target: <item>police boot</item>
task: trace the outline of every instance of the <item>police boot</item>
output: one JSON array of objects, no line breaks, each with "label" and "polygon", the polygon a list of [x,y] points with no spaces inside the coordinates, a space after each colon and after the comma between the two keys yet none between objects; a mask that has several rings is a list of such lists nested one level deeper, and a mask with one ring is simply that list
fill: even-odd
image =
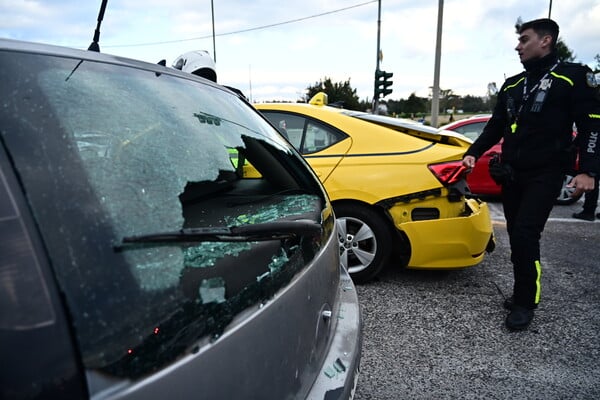
[{"label": "police boot", "polygon": [[595,219],[594,213],[593,212],[589,212],[581,211],[583,212],[575,213],[571,216],[576,219],[579,219],[589,221],[594,221]]},{"label": "police boot", "polygon": [[524,330],[528,327],[534,317],[534,313],[533,309],[529,309],[515,304],[513,304],[513,308],[506,318],[505,323],[507,328],[512,331]]}]

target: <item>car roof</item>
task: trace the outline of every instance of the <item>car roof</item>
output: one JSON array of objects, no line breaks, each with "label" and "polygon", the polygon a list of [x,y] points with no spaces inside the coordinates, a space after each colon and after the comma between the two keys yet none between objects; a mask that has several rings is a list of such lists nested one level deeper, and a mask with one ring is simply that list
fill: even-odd
[{"label": "car roof", "polygon": [[186,79],[201,81],[221,88],[226,91],[226,89],[203,78],[168,67],[161,65],[114,55],[92,51],[48,44],[16,40],[12,39],[0,38],[0,51],[6,51],[36,54],[60,57],[73,58],[88,61],[94,61],[123,66],[128,66],[151,71],[160,74],[176,75]]},{"label": "car roof", "polygon": [[396,118],[388,116],[372,114],[360,111],[344,109],[323,105],[316,105],[305,103],[261,103],[253,105],[260,110],[282,111],[292,112],[294,111],[307,114],[318,118],[318,114],[328,113],[341,115],[343,118],[347,117],[356,119],[373,124],[381,128],[385,128],[419,138],[428,137],[436,141],[442,141],[449,137],[455,140],[473,142],[465,136],[453,131],[447,131],[422,124],[418,122],[406,119]]},{"label": "car roof", "polygon": [[371,121],[377,123],[382,123],[387,124],[398,127],[417,130],[429,133],[437,133],[438,129],[423,124],[409,119],[397,118],[383,115],[373,114],[368,113],[359,111],[347,110],[343,110],[345,114],[351,116],[360,118],[364,120]]},{"label": "car roof", "polygon": [[440,129],[447,130],[452,130],[456,128],[470,123],[487,122],[491,118],[491,114],[478,114],[462,119],[460,119],[444,125],[440,127]]}]

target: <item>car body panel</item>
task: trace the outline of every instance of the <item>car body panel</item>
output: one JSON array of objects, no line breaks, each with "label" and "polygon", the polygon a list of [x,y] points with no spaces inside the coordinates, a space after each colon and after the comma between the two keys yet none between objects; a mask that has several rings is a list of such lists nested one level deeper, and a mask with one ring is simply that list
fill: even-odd
[{"label": "car body panel", "polygon": [[35,223],[28,210],[27,202],[19,190],[12,190],[19,187],[18,180],[14,173],[8,156],[0,142],[0,279],[3,288],[0,292],[0,354],[5,366],[0,373],[0,399],[70,398],[77,399],[87,396],[87,389],[74,338],[67,322],[69,317],[62,303],[61,294],[54,282],[54,278],[44,250],[44,243],[36,232]]},{"label": "car body panel", "polygon": [[[355,198],[373,205],[383,199],[395,197],[401,194],[407,194],[427,190],[432,187],[440,186],[438,180],[431,174],[422,174],[422,159],[418,153],[399,154],[395,153],[380,153],[372,154],[361,154],[344,157],[335,170],[327,179],[323,180],[332,201],[348,198]],[[312,165],[315,159],[309,156],[306,160]],[[365,176],[369,179],[357,180],[356,176]],[[449,158],[436,158],[436,162],[445,161]],[[419,175],[419,179],[414,178]]]},{"label": "car body panel", "polygon": [[336,143],[320,152],[318,156],[305,155],[305,159],[310,159],[310,165],[321,181],[324,182],[329,178],[331,173],[336,169],[346,156],[348,151],[352,146],[352,138],[349,137],[337,143]]},{"label": "car body panel", "polygon": [[437,129],[412,120],[399,118],[391,118],[391,117],[354,111],[346,111],[344,114],[357,117],[357,118],[394,130],[398,132],[402,132],[414,137],[421,138],[434,142],[444,143],[467,148],[470,145],[471,141],[463,135],[452,131]]},{"label": "car body panel", "polygon": [[[482,217],[489,214],[488,205],[470,198],[467,205],[471,214],[465,217],[440,218],[440,220],[417,221],[407,222],[398,225],[398,229],[403,230],[414,244],[409,264],[413,268],[448,269],[465,267],[480,263],[484,259],[484,254],[490,240],[489,233],[492,228],[490,220]],[[390,209],[390,213],[404,215],[408,212],[402,206],[399,210],[394,208]]]},{"label": "car body panel", "polygon": [[[326,187],[331,200],[346,198],[358,198],[372,205],[382,199],[396,196],[400,193],[404,194],[428,189],[433,186],[440,186],[437,180],[432,174],[422,174],[424,152],[428,161],[434,163],[458,159],[464,151],[468,142],[462,147],[431,143],[401,132],[394,132],[387,128],[354,118],[348,118],[342,110],[329,107],[320,108],[305,104],[275,103],[277,104],[255,104],[258,111],[285,111],[296,110],[299,114],[318,119],[345,132],[354,132],[350,137],[316,153],[303,154]],[[357,172],[361,176],[369,176],[368,180],[356,181]],[[361,193],[364,198],[352,195],[352,193]],[[413,178],[419,175],[419,179]]]},{"label": "car body panel", "polygon": [[474,168],[467,178],[467,182],[473,194],[492,196],[500,196],[502,187],[494,181],[490,175],[489,170],[489,161],[497,154],[501,154],[501,141],[484,153],[477,161]]},{"label": "car body panel", "polygon": [[[472,193],[479,195],[490,196],[501,196],[501,186],[496,183],[490,176],[488,167],[490,159],[496,154],[501,154],[501,141],[493,146],[478,159],[472,171],[467,178],[467,182]],[[491,115],[483,114],[455,121],[439,128],[458,132],[466,136],[473,141],[478,137]]]},{"label": "car body panel", "polygon": [[[313,265],[300,274],[286,289],[276,294],[274,298],[248,310],[215,341],[205,340],[198,345],[198,349],[170,366],[167,371],[133,383],[122,381],[116,390],[114,382],[104,391],[98,390],[95,397],[99,399],[109,394],[111,399],[186,398],[203,397],[217,399],[249,398],[266,399],[280,399],[289,396],[290,388],[297,388],[300,398],[315,398],[337,390],[341,392],[339,398],[348,398],[355,385],[361,342],[360,331],[354,328],[360,324],[357,295],[347,273],[339,267],[336,302],[324,303],[318,294],[331,284],[331,271],[325,272],[319,265]],[[335,246],[327,246],[326,252],[319,256],[334,262],[338,257]],[[305,370],[302,365],[314,365],[317,359],[322,368],[315,370]],[[99,385],[104,385],[102,377],[94,373],[90,381]],[[310,338],[314,344],[311,350],[300,341],[301,337]],[[302,387],[315,376],[316,380],[310,387]],[[325,354],[319,354],[320,349],[329,349]],[[330,312],[332,317],[324,317],[324,312]],[[343,364],[344,369],[334,367]],[[333,369],[333,377],[327,376]],[[271,378],[267,384],[265,375]],[[301,324],[297,321],[314,322]]]},{"label": "car body panel", "polygon": [[[471,142],[458,133],[441,131],[411,122],[330,107],[307,104],[274,103],[254,105],[273,123],[280,121],[287,115],[318,120],[333,129],[339,130],[351,138],[350,147],[344,149],[344,153],[336,150],[334,145],[320,151],[302,154],[309,164],[318,172],[324,163],[336,167],[326,176],[317,172],[334,204],[352,202],[380,209],[388,216],[391,225],[400,233],[404,234],[410,244],[409,268],[459,268],[477,265],[483,258],[489,242],[493,240],[493,230],[489,210],[484,203],[466,201],[449,201],[449,190],[426,167],[431,164],[460,160]],[[420,216],[431,212],[436,215],[427,221],[419,220]]]}]

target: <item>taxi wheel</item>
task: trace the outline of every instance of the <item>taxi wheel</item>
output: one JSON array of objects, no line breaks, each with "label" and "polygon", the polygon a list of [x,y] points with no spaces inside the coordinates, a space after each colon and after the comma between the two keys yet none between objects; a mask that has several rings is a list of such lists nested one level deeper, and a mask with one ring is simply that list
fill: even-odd
[{"label": "taxi wheel", "polygon": [[355,283],[364,283],[375,277],[387,263],[392,251],[392,241],[393,233],[386,220],[374,210],[363,205],[349,204],[334,205],[338,235],[338,241],[340,252],[340,262],[347,270]]},{"label": "taxi wheel", "polygon": [[555,204],[560,205],[569,205],[574,203],[578,201],[581,196],[573,197],[571,196],[574,191],[574,188],[568,188],[567,185],[572,179],[574,177],[573,175],[565,174],[563,180],[562,187],[560,193],[555,202]]}]

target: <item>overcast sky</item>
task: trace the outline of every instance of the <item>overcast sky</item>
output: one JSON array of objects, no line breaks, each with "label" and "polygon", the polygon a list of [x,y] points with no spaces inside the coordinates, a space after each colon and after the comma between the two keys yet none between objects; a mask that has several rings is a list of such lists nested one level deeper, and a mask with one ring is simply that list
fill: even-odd
[{"label": "overcast sky", "polygon": [[[213,0],[215,40],[214,47],[211,0],[109,0],[101,27],[100,46],[102,52],[154,62],[165,58],[169,66],[178,55],[191,50],[204,49],[216,56],[219,83],[237,87],[255,102],[274,100],[298,100],[306,89],[328,76],[334,83],[349,80],[361,99],[373,98],[373,78],[377,60],[378,2],[365,0],[308,0],[289,2],[270,0]],[[600,0],[554,0],[550,9],[550,1],[534,0],[445,0],[444,5],[440,87],[461,95],[485,96],[488,83],[495,81],[499,87],[505,78],[520,72],[522,68],[515,50],[517,36],[514,26],[518,16],[525,21],[551,15],[561,26],[560,37],[575,54],[577,61],[596,67],[594,56],[600,52]],[[412,93],[425,97],[429,94],[433,81],[439,0],[381,0],[380,40],[383,57],[379,68],[393,73],[393,92],[387,99],[406,98]],[[0,0],[0,37],[54,44],[86,49],[92,40],[101,0]]]}]

